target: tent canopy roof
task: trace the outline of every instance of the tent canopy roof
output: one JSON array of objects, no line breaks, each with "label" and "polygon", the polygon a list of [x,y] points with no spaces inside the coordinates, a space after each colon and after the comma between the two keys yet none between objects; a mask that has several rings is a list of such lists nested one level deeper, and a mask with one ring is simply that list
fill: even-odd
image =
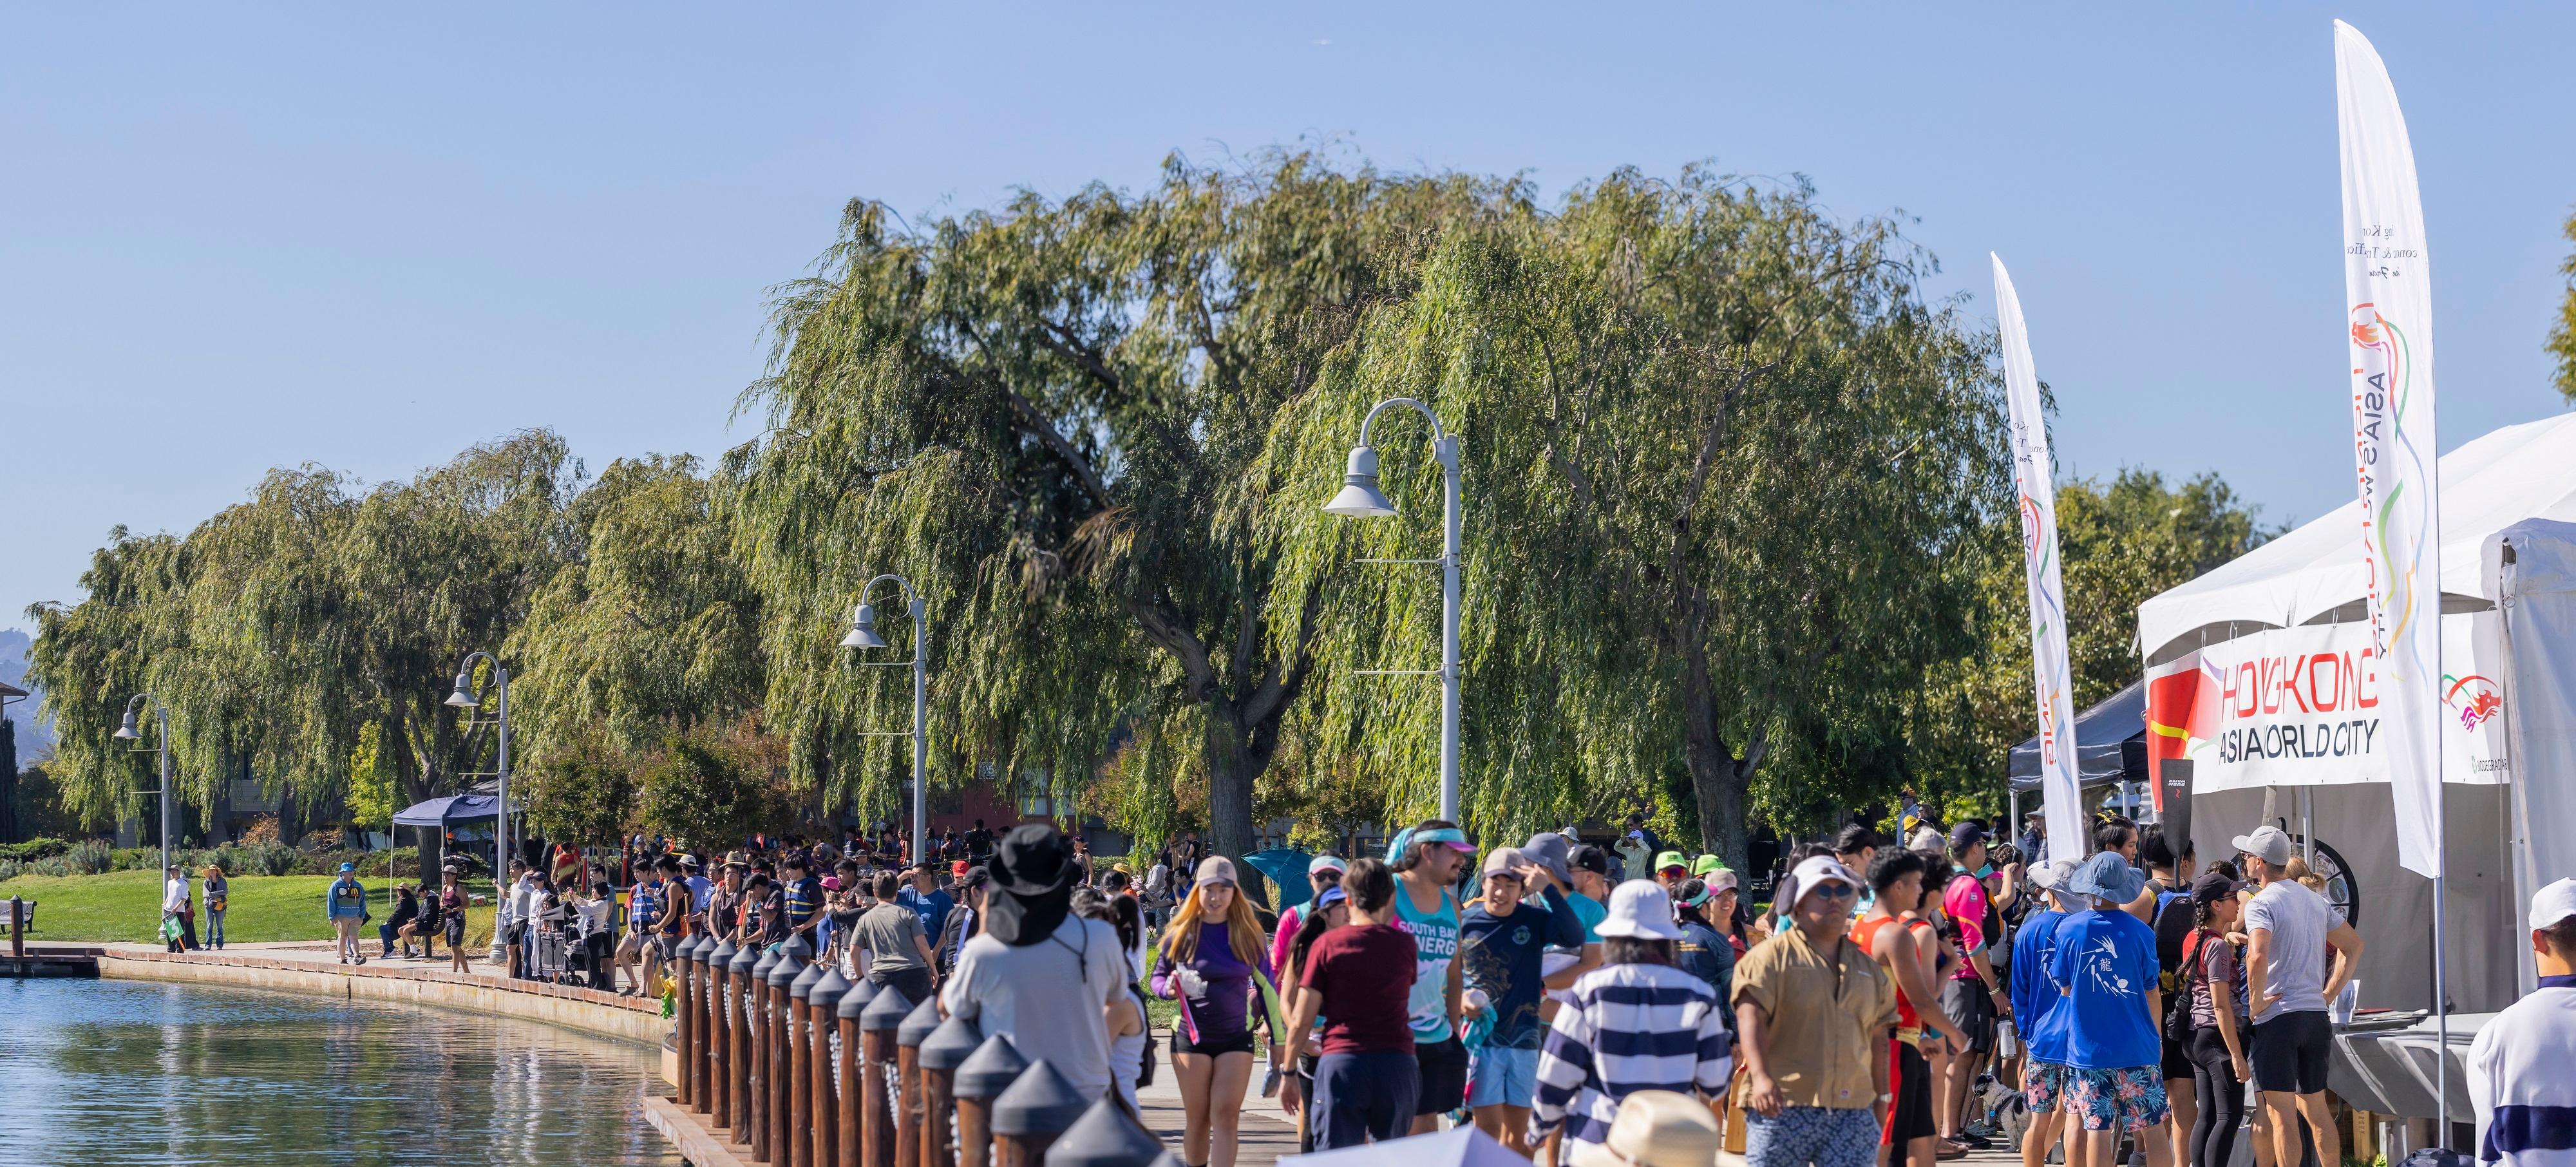
[{"label": "tent canopy roof", "polygon": [[[2094,706],[2078,713],[2075,723],[2079,785],[2087,787],[2144,779],[2147,775],[2145,736],[2146,688],[2143,680],[2133,682]],[[2015,746],[2008,755],[2008,774],[2013,787],[2024,790],[2037,789],[2041,784],[2037,737]]]},{"label": "tent canopy roof", "polygon": [[[2240,626],[2213,640],[2266,628],[2357,619],[2366,588],[2357,499],[2195,579],[2151,598],[2139,608],[2138,643],[2150,664],[2172,658],[2174,644],[2214,624]],[[2576,520],[2576,413],[2491,431],[2439,458],[2441,497],[2441,567],[2446,612],[2479,608],[2481,547],[2494,532],[2527,517]]]},{"label": "tent canopy roof", "polygon": [[392,823],[397,826],[442,827],[459,823],[495,819],[499,800],[494,795],[478,794],[465,794],[432,798],[403,809],[393,816]]}]

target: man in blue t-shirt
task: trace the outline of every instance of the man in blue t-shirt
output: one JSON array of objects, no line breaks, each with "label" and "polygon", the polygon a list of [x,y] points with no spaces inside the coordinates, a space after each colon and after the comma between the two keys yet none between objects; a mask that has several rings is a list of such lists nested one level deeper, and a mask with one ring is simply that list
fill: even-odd
[{"label": "man in blue t-shirt", "polygon": [[2030,1123],[2021,1140],[2024,1167],[2042,1167],[2049,1149],[2056,1145],[2060,1128],[2059,1105],[2064,1087],[2065,1047],[2063,1020],[2057,1008],[2064,998],[2046,976],[2070,902],[2063,885],[2078,864],[2072,859],[2057,859],[2031,870],[2028,881],[2041,892],[2046,907],[2027,916],[2016,933],[2008,969],[2010,1005],[2027,1049],[2023,1083]]},{"label": "man in blue t-shirt", "polygon": [[[2088,900],[2088,909],[2074,914],[2058,926],[2055,949],[2047,960],[2047,978],[2063,996],[2049,1021],[2063,1027],[2065,1061],[2063,1109],[2082,1130],[2068,1167],[2108,1167],[2119,1132],[2139,1134],[2168,1120],[2169,1108],[2161,1069],[2159,968],[2153,930],[2124,908],[2143,892],[2144,879],[2118,852],[2099,852],[2076,869],[2063,884],[2067,894]],[[2170,1139],[2139,1137],[2151,1167],[2170,1167],[2173,1146]]]},{"label": "man in blue t-shirt", "polygon": [[913,911],[920,920],[925,936],[938,937],[947,915],[954,905],[952,897],[937,888],[934,868],[923,864],[909,871],[911,886],[900,889],[895,898],[897,903]]},{"label": "man in blue t-shirt", "polygon": [[[1551,945],[1579,949],[1584,942],[1583,929],[1563,893],[1517,847],[1494,850],[1483,865],[1483,898],[1465,910],[1460,926],[1459,954],[1465,987],[1485,992],[1490,1027],[1470,1056],[1466,1102],[1478,1127],[1519,1154],[1529,1154],[1525,1140],[1544,1025],[1541,1019],[1544,956]],[[1522,899],[1533,884],[1544,899],[1543,904]]]}]

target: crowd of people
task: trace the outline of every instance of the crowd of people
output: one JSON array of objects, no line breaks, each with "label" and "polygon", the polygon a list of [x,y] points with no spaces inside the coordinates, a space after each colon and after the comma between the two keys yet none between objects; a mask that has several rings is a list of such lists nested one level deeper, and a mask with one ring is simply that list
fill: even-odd
[{"label": "crowd of people", "polygon": [[[1380,856],[1313,858],[1299,904],[1273,915],[1256,905],[1233,861],[1185,840],[1142,860],[1094,863],[1082,841],[1042,824],[933,836],[930,863],[907,864],[908,842],[854,830],[835,841],[755,837],[721,855],[635,839],[609,870],[570,847],[506,869],[496,917],[509,975],[655,993],[674,944],[697,934],[766,947],[798,936],[846,974],[1005,1033],[1084,1092],[1134,1100],[1159,1070],[1149,1016],[1169,1001],[1168,1061],[1185,1110],[1184,1164],[1231,1167],[1253,1073],[1313,1151],[1472,1124],[1514,1151],[1551,1164],[1594,1164],[1622,1130],[1664,1130],[1684,1098],[1754,1167],[1924,1167],[2014,1138],[2026,1167],[2061,1149],[2067,1167],[2111,1167],[2136,1154],[2153,1167],[2225,1167],[2246,1125],[2258,1167],[2342,1161],[2325,1091],[2330,1005],[2351,979],[2363,942],[2326,902],[2288,834],[2266,825],[2234,840],[2235,857],[2201,868],[2190,842],[2106,816],[2087,853],[2036,864],[1973,821],[1889,841],[1862,825],[1793,852],[1765,911],[1719,858],[1666,849],[1638,824],[1607,849],[1555,831],[1482,852],[1455,823],[1431,819],[1399,833]],[[2561,881],[2535,901],[2533,946],[2558,1009],[2512,1035],[2486,1030],[2472,1087],[2538,1117],[2504,1139],[2539,1146],[2563,1109],[2532,1069],[2576,1044],[2576,883]],[[438,889],[398,886],[379,954],[465,963],[461,871],[449,865]],[[346,865],[325,900],[343,960],[361,962],[367,897]],[[173,947],[193,944],[188,879],[174,868],[168,910]],[[202,893],[211,944],[221,946],[225,878],[210,869]]]}]

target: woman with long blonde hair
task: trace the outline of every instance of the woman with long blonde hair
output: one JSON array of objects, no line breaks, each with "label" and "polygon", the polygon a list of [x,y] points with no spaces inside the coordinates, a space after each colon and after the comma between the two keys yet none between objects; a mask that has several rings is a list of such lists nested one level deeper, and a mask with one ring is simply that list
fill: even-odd
[{"label": "woman with long blonde hair", "polygon": [[1280,1050],[1276,998],[1263,934],[1248,898],[1241,893],[1234,864],[1220,855],[1201,862],[1192,888],[1166,927],[1151,979],[1154,993],[1180,1004],[1170,1052],[1185,1106],[1184,1163],[1192,1167],[1234,1167],[1241,1105],[1257,1046],[1252,1030],[1255,1002],[1272,1035],[1272,1074],[1277,1075]]}]

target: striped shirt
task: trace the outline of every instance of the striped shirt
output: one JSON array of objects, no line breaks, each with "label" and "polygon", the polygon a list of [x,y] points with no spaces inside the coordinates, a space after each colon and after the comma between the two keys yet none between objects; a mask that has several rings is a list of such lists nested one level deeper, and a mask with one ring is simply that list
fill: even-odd
[{"label": "striped shirt", "polygon": [[1732,1042],[1716,992],[1705,982],[1674,967],[1650,964],[1619,964],[1588,973],[1571,988],[1572,1001],[1559,1011],[1545,1040],[1538,1066],[1531,1129],[1533,1143],[1562,1126],[1570,1140],[1598,1144],[1605,1141],[1620,1102],[1635,1090],[1652,1089],[1720,1096],[1732,1070]]},{"label": "striped shirt", "polygon": [[2471,1043],[2465,1079],[2481,1130],[2479,1159],[2515,1167],[2576,1167],[2576,1080],[2564,1071],[2576,1054],[2576,977],[2549,976],[2540,978],[2538,988],[2490,1020]]}]

